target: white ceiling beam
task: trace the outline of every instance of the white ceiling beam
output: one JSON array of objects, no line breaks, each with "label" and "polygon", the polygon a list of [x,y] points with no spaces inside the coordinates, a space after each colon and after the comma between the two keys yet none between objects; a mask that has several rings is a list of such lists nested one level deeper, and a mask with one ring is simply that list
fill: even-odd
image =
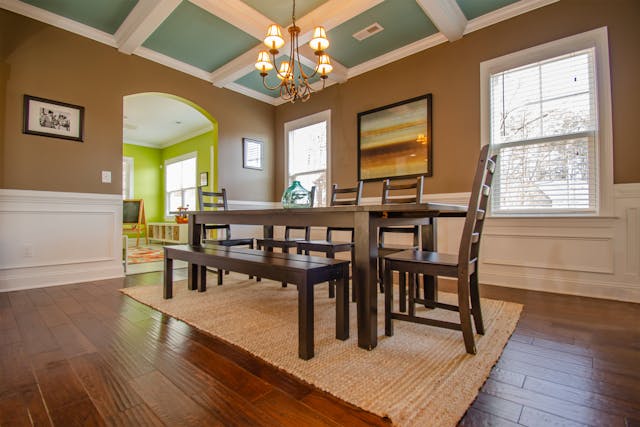
[{"label": "white ceiling beam", "polygon": [[[382,0],[354,0],[350,1],[338,0],[330,0],[296,21],[297,25],[306,31],[299,35],[299,43],[303,45],[310,41],[314,26],[322,25],[328,31],[384,1]],[[213,13],[232,24],[260,40],[264,37],[267,27],[273,21],[249,7],[252,12],[245,12],[246,17],[238,12],[249,6],[238,0],[189,0],[195,4]],[[223,87],[245,75],[253,69],[259,51],[265,48],[260,44],[212,72],[211,77],[213,84],[219,87]],[[346,80],[346,68],[341,64],[332,62],[336,75],[332,77],[341,82]],[[289,52],[289,42],[279,50],[283,53]],[[221,12],[217,9],[224,9],[221,4],[227,4],[228,9]],[[315,68],[315,60],[312,64]]]},{"label": "white ceiling beam", "polygon": [[181,2],[181,0],[140,0],[115,33],[119,51],[126,54],[131,54],[144,43],[144,42],[164,21],[175,9]]},{"label": "white ceiling beam", "polygon": [[267,27],[273,22],[269,19],[240,0],[189,0],[190,2],[247,33],[259,40],[263,39],[265,35]]},{"label": "white ceiling beam", "polygon": [[455,0],[416,0],[419,5],[442,34],[451,42],[460,39],[464,34],[468,21]]}]

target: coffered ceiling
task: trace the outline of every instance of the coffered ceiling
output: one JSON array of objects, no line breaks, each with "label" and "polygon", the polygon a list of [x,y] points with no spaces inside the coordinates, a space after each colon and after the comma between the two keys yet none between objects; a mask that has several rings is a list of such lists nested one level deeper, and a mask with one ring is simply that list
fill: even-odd
[{"label": "coffered ceiling", "polygon": [[[258,51],[263,49],[261,41],[269,24],[275,22],[284,27],[291,23],[292,2],[286,0],[0,0],[0,7],[47,23],[115,47],[122,53],[137,55],[210,82],[216,86],[229,89],[274,105],[282,103],[277,94],[265,89],[254,65]],[[452,42],[471,32],[549,4],[559,0],[296,0],[296,22],[301,29],[300,42],[305,44],[301,54],[307,58],[306,65],[313,67],[314,53],[307,45],[315,26],[324,25],[331,44],[328,50],[335,68],[326,85],[344,82],[350,78],[441,43]],[[383,29],[360,41],[353,36],[364,30],[366,34],[372,25]],[[287,45],[280,51],[289,51]]]}]

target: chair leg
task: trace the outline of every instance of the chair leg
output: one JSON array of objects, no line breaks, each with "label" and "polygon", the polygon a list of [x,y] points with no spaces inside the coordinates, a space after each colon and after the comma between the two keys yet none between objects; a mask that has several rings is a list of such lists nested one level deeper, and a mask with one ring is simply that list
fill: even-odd
[{"label": "chair leg", "polygon": [[223,284],[223,277],[224,271],[220,269],[218,269],[217,272],[217,285],[220,286]]},{"label": "chair leg", "polygon": [[380,293],[384,293],[384,279],[383,281],[384,275],[384,265],[383,258],[378,257],[378,277],[379,287]]},{"label": "chair leg", "polygon": [[416,275],[413,273],[409,273],[409,277],[408,280],[409,284],[408,297],[408,315],[411,317],[415,317],[415,299],[416,289],[415,291],[416,285]]},{"label": "chair leg", "polygon": [[[282,248],[282,252],[285,253],[289,253],[289,249],[287,247],[283,247],[285,248]],[[287,286],[287,282],[283,282],[285,281],[281,282],[281,286],[284,288],[288,287]]]},{"label": "chair leg", "polygon": [[470,288],[471,302],[472,312],[476,330],[477,334],[484,335],[485,331],[484,327],[480,301],[479,291],[478,276],[477,271],[470,276]]},{"label": "chair leg", "polygon": [[[385,302],[385,336],[393,336],[394,332],[391,314],[392,314],[393,298],[392,272],[387,263],[386,269],[384,271],[384,287],[386,291],[384,294]],[[399,273],[402,275],[403,273]]]},{"label": "chair leg", "polygon": [[407,311],[406,300],[407,296],[406,295],[406,273],[401,271],[399,271],[399,311],[403,313]]},{"label": "chair leg", "polygon": [[357,302],[358,298],[357,291],[357,282],[358,284],[357,277],[357,273],[356,271],[354,261],[355,263],[355,250],[353,247],[351,250],[351,261],[350,265],[351,269],[351,280],[352,296],[352,300],[353,302]]},{"label": "chair leg", "polygon": [[[254,249],[254,244],[253,239],[252,239],[249,245],[250,250],[251,249]],[[253,279],[253,276],[251,275],[248,276],[249,279]]]},{"label": "chair leg", "polygon": [[[263,249],[261,245],[256,241],[256,249],[261,250]],[[259,282],[261,281],[261,277],[260,276],[256,276],[256,281]]]},{"label": "chair leg", "polygon": [[[329,280],[329,298],[334,298],[335,296],[335,280],[331,280],[330,282]],[[335,258],[335,254],[336,253],[331,250],[326,253],[327,258],[333,259]]]},{"label": "chair leg", "polygon": [[460,320],[466,351],[470,354],[476,354],[476,349],[471,321],[471,316],[469,302],[469,275],[458,276],[458,301]]}]

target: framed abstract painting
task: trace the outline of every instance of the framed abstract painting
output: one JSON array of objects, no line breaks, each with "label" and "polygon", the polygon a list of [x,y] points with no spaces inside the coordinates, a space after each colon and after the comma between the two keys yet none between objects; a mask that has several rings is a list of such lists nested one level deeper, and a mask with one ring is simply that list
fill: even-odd
[{"label": "framed abstract painting", "polygon": [[358,180],[373,181],[389,178],[408,178],[422,175],[427,176],[432,176],[432,94],[428,94],[358,113]]}]

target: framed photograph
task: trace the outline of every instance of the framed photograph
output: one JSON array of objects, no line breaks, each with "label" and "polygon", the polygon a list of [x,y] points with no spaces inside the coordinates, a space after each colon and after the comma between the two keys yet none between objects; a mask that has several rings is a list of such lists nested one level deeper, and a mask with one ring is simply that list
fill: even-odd
[{"label": "framed photograph", "polygon": [[243,167],[250,169],[263,170],[263,143],[264,142],[247,138],[243,138]]},{"label": "framed photograph", "polygon": [[207,186],[208,184],[208,172],[202,172],[199,174],[200,180],[200,186]]},{"label": "framed photograph", "polygon": [[84,114],[84,107],[27,95],[24,95],[23,126],[23,133],[72,140],[82,142],[83,138]]},{"label": "framed photograph", "polygon": [[432,176],[432,94],[426,94],[421,96],[363,112],[358,113],[358,180],[373,181],[389,178],[408,178],[422,175],[427,176]]}]

